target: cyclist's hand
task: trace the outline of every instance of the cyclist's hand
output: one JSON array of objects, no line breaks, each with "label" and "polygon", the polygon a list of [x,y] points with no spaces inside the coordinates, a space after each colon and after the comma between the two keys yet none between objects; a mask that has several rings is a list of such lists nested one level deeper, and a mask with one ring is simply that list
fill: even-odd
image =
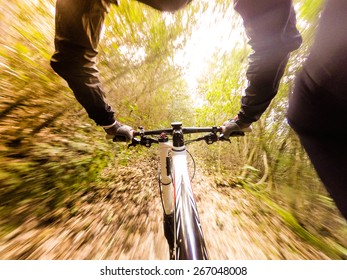
[{"label": "cyclist's hand", "polygon": [[228,138],[234,136],[240,136],[244,135],[244,132],[251,132],[252,130],[252,128],[250,124],[246,124],[239,121],[237,118],[231,119],[223,123],[221,127],[222,129],[222,134],[224,138]]},{"label": "cyclist's hand", "polygon": [[113,139],[114,142],[128,142],[132,140],[134,132],[134,130],[132,127],[122,124],[118,122],[116,122],[110,127],[104,128],[104,129],[106,133],[106,139]]}]

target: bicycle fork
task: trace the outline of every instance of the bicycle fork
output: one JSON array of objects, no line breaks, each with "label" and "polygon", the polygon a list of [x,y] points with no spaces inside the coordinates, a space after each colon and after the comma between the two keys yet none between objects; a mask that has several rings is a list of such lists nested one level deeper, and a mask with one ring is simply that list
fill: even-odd
[{"label": "bicycle fork", "polygon": [[164,212],[163,222],[164,230],[164,234],[167,240],[169,247],[169,253],[170,259],[175,259],[175,238],[174,233],[175,231],[174,214],[175,201],[174,196],[174,188],[172,180],[171,171],[171,160],[169,154],[172,148],[172,142],[164,141],[159,143],[159,153],[160,185],[161,189],[162,201]]}]

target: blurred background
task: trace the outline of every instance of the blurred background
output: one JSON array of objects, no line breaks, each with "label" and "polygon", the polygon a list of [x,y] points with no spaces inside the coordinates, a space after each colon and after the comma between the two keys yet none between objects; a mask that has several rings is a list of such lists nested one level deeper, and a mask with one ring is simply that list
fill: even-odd
[{"label": "blurred background", "polygon": [[[66,83],[51,70],[49,61],[53,51],[55,0],[33,0],[11,1],[0,0],[0,259],[168,259],[168,254],[162,228],[162,213],[156,182],[155,150],[138,149],[134,152],[123,145],[106,142],[102,129],[89,120],[84,110],[76,101]],[[254,133],[223,144],[189,146],[199,167],[195,191],[211,259],[347,259],[347,225],[321,184],[297,138],[286,123],[287,98],[292,88],[295,75],[300,69],[313,38],[323,0],[295,1],[299,28],[304,38],[303,46],[292,55],[278,94],[260,121],[254,125]],[[122,0],[120,7],[112,6],[106,20],[104,36],[99,47],[98,64],[107,98],[115,110],[117,119],[134,127],[142,126],[148,129],[169,126],[172,121],[182,121],[185,126],[200,126],[219,125],[238,112],[241,95],[246,83],[245,72],[250,51],[240,17],[234,12],[232,1],[194,1],[186,8],[174,14],[158,12],[134,1]]]}]

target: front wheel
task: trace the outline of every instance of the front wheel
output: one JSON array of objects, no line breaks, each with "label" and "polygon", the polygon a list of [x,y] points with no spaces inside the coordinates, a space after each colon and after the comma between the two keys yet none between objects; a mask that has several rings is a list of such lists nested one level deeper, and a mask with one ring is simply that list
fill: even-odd
[{"label": "front wheel", "polygon": [[175,219],[175,251],[176,259],[183,260],[204,260],[208,259],[208,256],[201,225],[196,205],[189,180],[184,180],[183,175],[176,189],[176,196]]}]

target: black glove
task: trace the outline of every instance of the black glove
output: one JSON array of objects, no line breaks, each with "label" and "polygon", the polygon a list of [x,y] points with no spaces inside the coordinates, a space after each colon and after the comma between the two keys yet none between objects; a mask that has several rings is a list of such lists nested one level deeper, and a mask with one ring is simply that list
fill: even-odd
[{"label": "black glove", "polygon": [[246,124],[239,121],[237,117],[233,119],[231,119],[223,123],[221,127],[222,129],[223,136],[226,138],[228,138],[231,136],[237,136],[244,135],[244,132],[251,132],[252,130],[252,128],[250,124]]},{"label": "black glove", "polygon": [[132,140],[133,136],[134,130],[132,127],[125,125],[122,124],[117,121],[112,125],[110,126],[105,126],[104,129],[107,134],[106,135],[106,139],[113,139],[114,142],[128,142]]}]

